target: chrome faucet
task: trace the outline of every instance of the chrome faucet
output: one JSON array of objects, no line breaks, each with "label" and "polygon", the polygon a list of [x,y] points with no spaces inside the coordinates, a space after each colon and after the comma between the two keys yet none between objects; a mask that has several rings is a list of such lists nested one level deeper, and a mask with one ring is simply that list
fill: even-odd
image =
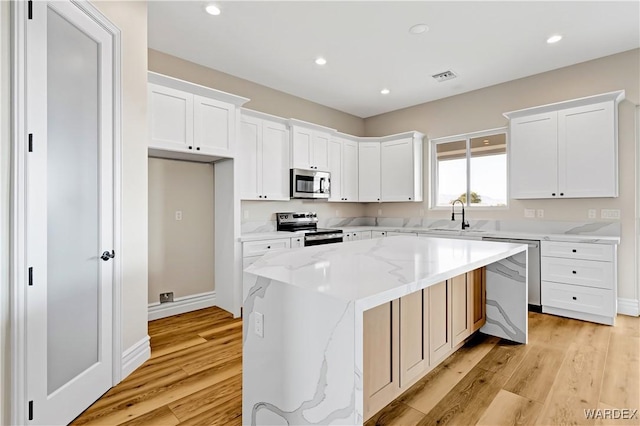
[{"label": "chrome faucet", "polygon": [[461,211],[462,219],[462,223],[461,225],[463,230],[470,227],[468,221],[465,221],[465,214],[464,203],[459,199],[457,199],[452,202],[452,213],[451,220],[455,222],[455,215],[461,213],[456,213],[455,210],[455,206],[456,202],[460,203],[462,207],[462,213]]}]

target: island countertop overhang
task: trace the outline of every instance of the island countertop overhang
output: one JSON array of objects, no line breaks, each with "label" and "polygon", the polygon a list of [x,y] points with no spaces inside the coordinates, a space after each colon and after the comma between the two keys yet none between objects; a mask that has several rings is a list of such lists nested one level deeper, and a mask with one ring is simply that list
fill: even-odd
[{"label": "island countertop overhang", "polygon": [[268,253],[245,270],[245,272],[346,301],[355,302],[359,310],[365,310],[390,300],[401,297],[458,275],[490,264],[527,250],[527,245],[496,242],[460,240],[454,239],[395,236],[381,239],[351,242],[347,244],[334,244]]}]

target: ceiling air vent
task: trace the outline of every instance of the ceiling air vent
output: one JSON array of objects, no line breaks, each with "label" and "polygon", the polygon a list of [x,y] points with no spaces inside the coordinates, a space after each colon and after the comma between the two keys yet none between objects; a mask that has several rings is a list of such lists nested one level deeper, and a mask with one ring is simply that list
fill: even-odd
[{"label": "ceiling air vent", "polygon": [[442,82],[456,78],[457,76],[453,71],[449,70],[442,72],[431,76],[437,81]]}]

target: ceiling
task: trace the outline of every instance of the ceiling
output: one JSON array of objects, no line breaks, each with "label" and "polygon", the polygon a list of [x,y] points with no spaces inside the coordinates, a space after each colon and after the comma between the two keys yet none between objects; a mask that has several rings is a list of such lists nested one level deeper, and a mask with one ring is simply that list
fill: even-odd
[{"label": "ceiling", "polygon": [[[212,2],[196,1],[151,1],[148,5],[149,47],[245,79],[363,118],[493,85],[604,56],[640,47],[640,2],[530,1],[489,2],[373,1],[239,1],[216,2],[222,12],[218,17],[204,13],[204,7]],[[459,76],[455,79],[439,83],[430,76],[450,69]],[[408,29],[415,24],[426,24],[430,29],[422,34],[411,34]],[[556,44],[546,44],[547,37],[560,33],[564,38]],[[327,64],[319,67],[314,61],[319,56],[326,58]],[[387,87],[391,92],[385,96],[379,92]]]}]

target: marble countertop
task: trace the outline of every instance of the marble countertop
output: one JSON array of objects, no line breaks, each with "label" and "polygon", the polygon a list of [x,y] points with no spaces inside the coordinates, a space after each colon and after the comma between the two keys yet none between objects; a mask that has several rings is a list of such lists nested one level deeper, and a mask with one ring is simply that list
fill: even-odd
[{"label": "marble countertop", "polygon": [[430,286],[452,277],[492,263],[526,250],[527,245],[440,238],[417,238],[409,236],[395,236],[386,238],[358,241],[347,244],[332,244],[268,253],[244,271],[252,274],[344,300],[358,303],[361,309],[366,309]]},{"label": "marble countertop", "polygon": [[[445,230],[441,229],[418,227],[413,228],[407,227],[371,226],[364,225],[362,226],[349,226],[337,227],[334,229],[341,229],[344,233],[352,232],[374,230],[379,231],[413,233],[426,234],[446,238],[446,236],[468,236],[472,238],[490,237],[501,238],[526,239],[546,241],[575,242],[607,244],[620,244],[620,237],[614,236],[582,235],[576,234],[544,233],[522,232],[486,230],[479,230],[469,229],[464,231],[454,228],[450,228]],[[243,234],[240,238],[240,242],[274,239],[300,237],[304,235],[302,232],[282,232],[275,231],[271,232],[260,232]]]}]

